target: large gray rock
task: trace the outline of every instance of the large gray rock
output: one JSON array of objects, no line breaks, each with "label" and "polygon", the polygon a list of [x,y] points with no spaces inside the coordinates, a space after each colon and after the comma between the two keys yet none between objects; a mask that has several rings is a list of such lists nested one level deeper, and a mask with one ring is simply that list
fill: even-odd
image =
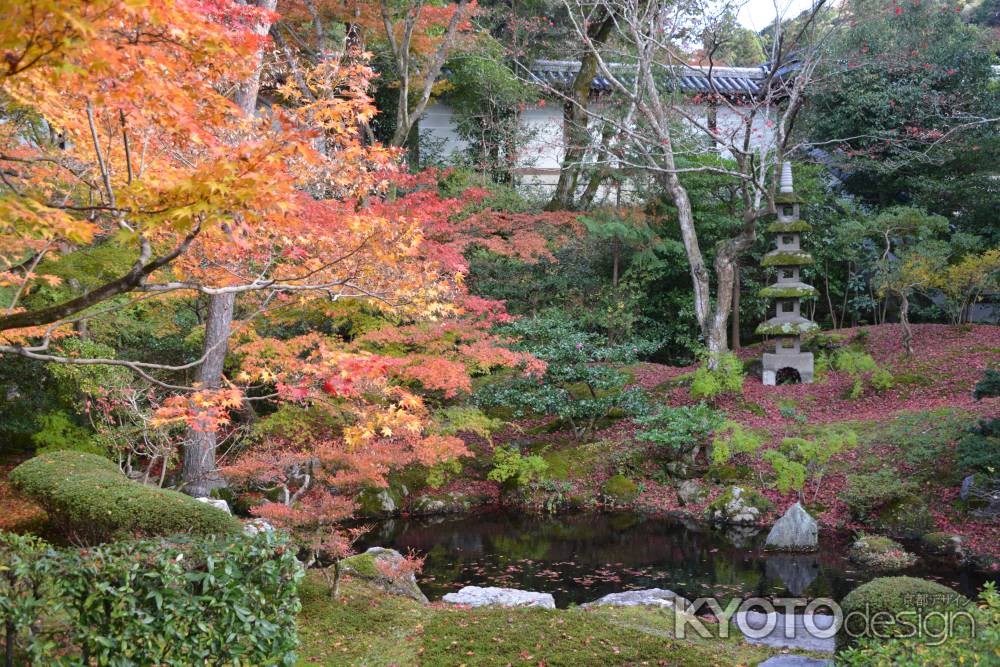
[{"label": "large gray rock", "polygon": [[591,602],[585,603],[580,607],[605,606],[645,606],[674,607],[679,604],[685,607],[690,604],[686,599],[667,589],[648,589],[627,591],[609,594]]},{"label": "large gray rock", "polygon": [[231,510],[226,500],[208,497],[196,497],[195,499],[200,502],[210,505],[227,513],[227,514],[231,514]]},{"label": "large gray rock", "polygon": [[372,547],[363,553],[343,559],[340,565],[342,573],[368,581],[388,592],[408,597],[426,604],[428,600],[420,589],[413,570],[404,566],[405,557],[396,550],[377,547]]},{"label": "large gray rock", "polygon": [[748,643],[820,653],[831,653],[835,652],[836,617],[831,615],[814,614],[807,618],[801,614],[787,615],[777,612],[766,613],[754,611],[737,612],[733,619]]},{"label": "large gray rock", "polygon": [[509,588],[489,587],[466,586],[455,593],[449,593],[443,596],[443,601],[454,604],[468,605],[472,607],[492,606],[513,607],[537,607],[555,609],[554,597],[550,594]]},{"label": "large gray rock", "polygon": [[827,659],[820,659],[803,656],[791,655],[774,656],[758,664],[758,667],[833,667],[834,661]]},{"label": "large gray rock", "polygon": [[774,525],[768,535],[765,545],[765,549],[770,550],[795,551],[812,551],[818,548],[818,528],[817,523],[800,504],[796,501]]}]

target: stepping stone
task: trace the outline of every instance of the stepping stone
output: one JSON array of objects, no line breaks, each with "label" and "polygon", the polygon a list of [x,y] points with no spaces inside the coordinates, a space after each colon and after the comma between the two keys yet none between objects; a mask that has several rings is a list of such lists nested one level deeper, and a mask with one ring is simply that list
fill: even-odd
[{"label": "stepping stone", "polygon": [[781,655],[779,656],[774,656],[758,664],[758,667],[831,667],[835,664],[832,660],[824,659],[820,659],[803,656],[791,655]]},{"label": "stepping stone", "polygon": [[[815,652],[830,653],[835,652],[836,617],[831,615],[817,614],[811,615],[808,628],[803,615],[787,615],[777,612],[765,613],[753,611],[737,613],[734,618],[736,624],[748,643]],[[771,628],[765,635],[760,633],[767,627]]]},{"label": "stepping stone", "polygon": [[489,587],[466,586],[455,593],[449,593],[443,596],[443,601],[454,604],[461,604],[473,607],[491,606],[514,607],[537,607],[555,609],[554,597],[550,594],[509,588]]}]

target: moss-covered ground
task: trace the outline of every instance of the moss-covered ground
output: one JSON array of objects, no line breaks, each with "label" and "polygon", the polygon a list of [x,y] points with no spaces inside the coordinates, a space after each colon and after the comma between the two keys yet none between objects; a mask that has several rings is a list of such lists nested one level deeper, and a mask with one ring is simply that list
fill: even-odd
[{"label": "moss-covered ground", "polygon": [[731,666],[755,665],[778,651],[770,648],[747,645],[736,632],[727,638],[675,638],[673,611],[653,608],[612,608],[555,610],[487,608],[477,609],[452,608],[439,604],[423,605],[406,598],[384,594],[361,582],[348,580],[342,585],[341,598],[334,600],[321,576],[312,571],[304,581],[301,590],[303,608],[299,618],[299,665],[433,667],[529,665],[533,666],[600,667],[611,665]]}]

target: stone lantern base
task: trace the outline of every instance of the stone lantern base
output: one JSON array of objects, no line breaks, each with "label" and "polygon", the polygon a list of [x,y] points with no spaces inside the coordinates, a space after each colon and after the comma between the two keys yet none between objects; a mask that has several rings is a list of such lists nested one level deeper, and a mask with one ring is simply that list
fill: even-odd
[{"label": "stone lantern base", "polygon": [[791,368],[798,372],[802,383],[812,383],[814,372],[814,361],[813,354],[809,352],[780,352],[776,353],[763,353],[762,384],[770,386],[776,385],[778,372],[782,369]]}]

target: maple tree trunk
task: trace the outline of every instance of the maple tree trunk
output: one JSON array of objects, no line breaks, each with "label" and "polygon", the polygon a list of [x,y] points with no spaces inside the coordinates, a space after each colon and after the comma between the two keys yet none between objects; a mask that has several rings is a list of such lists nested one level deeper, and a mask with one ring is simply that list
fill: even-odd
[{"label": "maple tree trunk", "polygon": [[[211,389],[220,387],[235,305],[235,293],[214,294],[210,297],[204,343],[205,359],[198,369],[196,380],[202,388]],[[183,490],[191,496],[207,496],[212,490],[225,486],[218,473],[216,462],[217,435],[215,431],[199,431],[189,428],[183,463]]]},{"label": "maple tree trunk", "polygon": [[[235,306],[235,293],[211,294],[209,301],[203,350],[204,359],[197,372],[196,379],[201,389],[216,389],[221,385],[223,369]],[[217,471],[217,434],[215,430],[203,431],[188,428],[182,471],[183,492],[196,497],[207,496],[214,489],[225,487],[225,483]],[[250,76],[237,87],[234,100],[246,116],[252,117],[255,112],[258,97],[263,59],[263,53],[260,49],[255,55],[255,67]],[[255,5],[259,8],[274,12],[277,6],[277,0],[256,0]],[[270,32],[270,22],[263,21],[254,25],[254,32],[263,37]]]},{"label": "maple tree trunk", "polygon": [[909,306],[909,299],[907,294],[901,292],[900,296],[901,300],[900,307],[900,323],[903,329],[903,345],[908,356],[913,354],[913,348],[912,344],[913,336],[908,314]]}]

